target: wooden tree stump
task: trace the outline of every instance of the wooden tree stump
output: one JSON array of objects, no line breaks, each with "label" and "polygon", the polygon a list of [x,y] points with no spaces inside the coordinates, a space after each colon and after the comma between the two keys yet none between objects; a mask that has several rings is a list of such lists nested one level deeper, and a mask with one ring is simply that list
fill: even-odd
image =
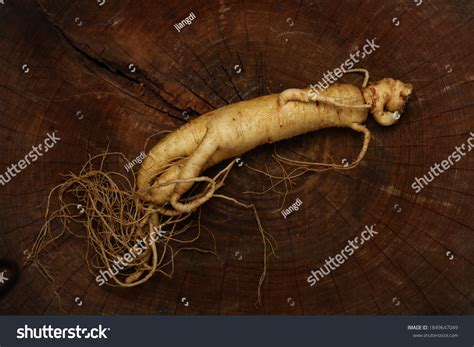
[{"label": "wooden tree stump", "polygon": [[[0,6],[0,138],[3,170],[23,157],[50,132],[56,131],[62,141],[0,189],[0,256],[19,265],[19,279],[0,299],[0,313],[14,314],[326,314],[466,314],[474,312],[474,154],[467,152],[461,160],[417,194],[411,186],[416,177],[421,177],[466,142],[473,130],[473,1],[403,1],[395,2],[365,1],[163,1],[159,0],[115,1],[5,0]],[[355,66],[369,70],[373,81],[389,76],[414,84],[414,94],[397,126],[383,128],[370,119],[367,124],[374,136],[363,163],[351,171],[329,171],[306,175],[291,190],[285,208],[299,197],[304,204],[285,220],[280,213],[277,194],[251,195],[242,192],[268,188],[268,179],[244,166],[233,168],[222,191],[247,203],[256,203],[263,225],[278,241],[277,258],[271,257],[260,309],[254,305],[263,262],[262,243],[252,213],[227,202],[212,200],[202,209],[202,222],[215,233],[219,257],[195,252],[180,253],[172,280],[156,275],[144,285],[130,289],[99,287],[84,264],[85,240],[66,236],[44,259],[61,297],[62,311],[51,287],[35,267],[22,265],[44,221],[45,204],[49,190],[61,181],[61,174],[78,171],[89,156],[109,150],[122,152],[131,160],[139,154],[147,137],[161,130],[177,128],[189,119],[231,103],[319,82],[325,71],[336,68],[372,38],[381,46]],[[355,159],[363,139],[347,129],[327,129],[277,144],[278,151],[294,158],[341,162]],[[307,281],[310,271],[319,268],[329,256],[335,256],[368,225],[376,224],[377,235],[358,249],[352,257],[312,287]],[[242,156],[243,162],[255,168],[276,167],[271,157],[275,147],[268,144]],[[197,18],[178,32],[174,26],[193,12]],[[361,84],[361,76],[347,74],[339,82]],[[123,170],[123,163],[117,162],[114,169]]]}]

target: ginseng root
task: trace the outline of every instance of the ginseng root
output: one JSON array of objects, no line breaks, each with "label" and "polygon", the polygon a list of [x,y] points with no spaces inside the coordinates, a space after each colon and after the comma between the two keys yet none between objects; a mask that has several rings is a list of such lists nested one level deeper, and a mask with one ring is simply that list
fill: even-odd
[{"label": "ginseng root", "polygon": [[[181,197],[193,186],[193,182],[207,169],[226,159],[237,157],[262,144],[275,142],[320,129],[332,127],[347,127],[363,134],[364,138],[362,149],[355,162],[344,169],[354,168],[365,156],[370,140],[370,131],[363,124],[366,120],[370,109],[376,121],[381,125],[388,126],[397,122],[408,98],[412,92],[412,86],[397,80],[386,78],[368,86],[368,71],[362,70],[366,73],[363,88],[345,84],[331,86],[320,95],[309,89],[288,89],[279,94],[274,94],[226,106],[203,115],[189,122],[170,134],[154,147],[149,152],[138,173],[137,180],[138,192],[144,200],[166,209],[161,211],[169,213],[190,213],[211,198],[218,187],[210,182],[207,192],[193,200],[182,203]],[[316,165],[284,158],[279,158],[282,162],[298,165]],[[316,164],[333,168],[343,168],[333,164]]]},{"label": "ginseng root", "polygon": [[[167,135],[151,149],[136,175],[133,171],[130,178],[116,172],[106,172],[104,166],[105,159],[111,156],[124,156],[119,153],[108,153],[92,157],[77,175],[69,174],[66,181],[53,189],[49,196],[45,223],[33,246],[31,260],[39,263],[39,256],[47,246],[59,239],[66,231],[76,235],[70,227],[71,221],[81,224],[86,234],[78,234],[89,242],[86,257],[90,271],[95,274],[110,270],[128,252],[134,256],[118,270],[111,273],[107,283],[123,287],[135,286],[145,282],[157,272],[169,277],[173,274],[175,257],[182,250],[195,250],[216,254],[214,233],[201,224],[200,207],[211,198],[221,198],[251,210],[257,222],[263,245],[263,271],[258,284],[258,305],[261,300],[261,288],[267,269],[267,258],[275,252],[276,242],[264,229],[254,205],[218,193],[236,160],[231,162],[213,177],[203,175],[205,170],[227,159],[237,157],[260,145],[275,142],[324,128],[335,127],[347,127],[364,135],[362,148],[357,158],[352,164],[345,166],[332,163],[319,163],[300,161],[284,157],[275,152],[274,158],[282,169],[283,176],[273,175],[263,170],[254,169],[270,177],[273,191],[281,182],[293,184],[293,180],[307,172],[334,169],[348,170],[355,167],[364,157],[368,149],[371,133],[364,124],[370,111],[379,125],[388,126],[397,122],[412,91],[412,86],[397,80],[386,78],[367,86],[368,72],[363,70],[366,74],[362,88],[348,84],[334,85],[319,94],[307,89],[288,89],[279,94],[273,94],[229,105],[200,116]],[[214,248],[206,250],[191,245],[203,235],[204,231],[214,239]],[[54,194],[58,196],[59,208],[52,213],[51,201]],[[195,210],[199,212],[199,219],[193,222],[190,217]],[[60,222],[59,231],[52,229],[54,219]],[[138,251],[137,240],[141,240],[147,245]],[[284,164],[294,168],[289,171]]]}]

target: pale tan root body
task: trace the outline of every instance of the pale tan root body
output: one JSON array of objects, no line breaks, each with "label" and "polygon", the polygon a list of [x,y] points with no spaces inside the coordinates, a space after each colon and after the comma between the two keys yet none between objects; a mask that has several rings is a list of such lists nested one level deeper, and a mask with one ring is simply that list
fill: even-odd
[{"label": "pale tan root body", "polygon": [[[262,144],[275,142],[324,128],[337,127],[347,127],[364,134],[364,143],[357,162],[365,155],[370,139],[370,132],[364,125],[370,108],[379,124],[390,125],[395,123],[397,119],[392,112],[402,112],[405,103],[411,92],[412,86],[392,79],[385,79],[362,89],[352,85],[333,85],[320,95],[306,89],[289,89],[279,94],[274,94],[226,106],[203,115],[189,122],[167,136],[149,152],[138,173],[137,185],[142,198],[158,206],[168,205],[177,212],[191,212],[211,198],[216,187],[212,185],[206,194],[186,203],[180,203],[181,196],[193,186],[194,180],[206,169],[226,159],[236,157]],[[384,112],[384,106],[391,112]]]}]

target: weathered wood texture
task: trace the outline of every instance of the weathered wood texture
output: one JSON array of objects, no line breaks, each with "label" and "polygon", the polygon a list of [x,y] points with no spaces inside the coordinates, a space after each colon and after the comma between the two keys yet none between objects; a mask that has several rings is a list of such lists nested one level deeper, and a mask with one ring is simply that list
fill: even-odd
[{"label": "weathered wood texture", "polygon": [[[383,129],[370,118],[368,125],[374,136],[363,164],[351,171],[315,173],[298,180],[287,201],[300,198],[304,205],[285,220],[277,211],[279,201],[274,193],[261,196],[242,195],[243,191],[268,187],[267,179],[243,166],[234,168],[222,192],[257,205],[265,228],[279,241],[278,258],[271,258],[261,309],[254,306],[257,285],[262,265],[262,244],[251,213],[224,201],[210,201],[202,211],[204,224],[215,232],[219,256],[188,252],[177,257],[175,275],[171,280],[157,276],[141,287],[129,289],[99,287],[84,265],[84,241],[73,238],[64,239],[44,260],[61,291],[63,308],[70,314],[462,314],[474,312],[474,154],[469,153],[417,195],[410,186],[415,177],[423,176],[433,164],[441,162],[474,132],[473,105],[473,24],[474,4],[471,0],[451,1],[326,1],[212,1],[104,0],[101,7],[98,2],[74,0],[6,0],[0,7],[0,132],[1,172],[24,155],[54,129],[62,139],[55,147],[0,189],[0,256],[20,264],[42,224],[47,192],[61,180],[60,174],[77,171],[90,154],[102,153],[110,142],[110,149],[124,152],[131,160],[141,151],[146,137],[160,130],[175,128],[184,123],[183,114],[201,114],[226,104],[319,81],[324,71],[337,67],[368,39],[375,38],[380,47],[356,66],[369,69],[373,80],[391,76],[413,84],[416,91],[398,125]],[[298,153],[319,161],[353,159],[360,149],[361,137],[348,130],[332,129],[310,134],[277,145],[281,152],[298,159]],[[50,286],[34,267],[20,267],[19,282],[0,299],[0,313],[37,314],[61,313]],[[311,288],[307,282],[309,271],[321,266],[327,257],[334,256],[367,225],[374,224],[379,233],[340,267]],[[243,156],[244,162],[255,167],[275,166],[271,158],[272,146],[261,147]],[[193,11],[197,18],[179,33],[172,26]],[[344,76],[341,82],[361,83],[359,76]],[[114,168],[124,170],[121,162]]]}]

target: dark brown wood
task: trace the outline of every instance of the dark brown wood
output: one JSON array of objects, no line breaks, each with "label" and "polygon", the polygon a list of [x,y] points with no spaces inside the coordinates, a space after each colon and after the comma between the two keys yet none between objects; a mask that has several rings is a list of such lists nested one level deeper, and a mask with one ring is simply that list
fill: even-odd
[{"label": "dark brown wood", "polygon": [[[368,39],[376,38],[380,48],[357,65],[371,71],[371,81],[390,76],[413,84],[415,93],[398,125],[383,129],[370,118],[368,125],[374,137],[364,162],[355,170],[312,174],[298,180],[287,202],[300,198],[304,205],[285,220],[277,210],[279,204],[276,195],[252,196],[242,192],[267,188],[268,180],[244,166],[233,169],[222,192],[257,206],[264,226],[278,241],[278,258],[270,258],[262,308],[255,308],[257,283],[262,269],[262,244],[252,213],[227,202],[212,200],[202,209],[203,223],[215,233],[219,256],[188,252],[177,257],[175,275],[171,280],[157,276],[142,286],[132,289],[100,288],[84,265],[84,241],[73,238],[64,239],[44,260],[61,291],[63,309],[69,314],[466,314],[474,312],[474,154],[468,153],[462,160],[416,195],[411,187],[414,178],[424,175],[433,164],[441,162],[474,132],[473,109],[473,1],[466,1],[287,1],[107,1],[101,6],[93,1],[27,0],[6,0],[0,7],[0,131],[1,171],[20,159],[49,132],[56,130],[62,139],[51,151],[4,186],[0,186],[0,256],[20,265],[20,281],[0,298],[0,312],[11,314],[62,314],[50,286],[34,267],[22,267],[25,254],[42,224],[47,192],[61,180],[60,174],[77,171],[90,154],[102,153],[106,148],[124,152],[131,160],[142,150],[146,137],[160,130],[176,128],[185,122],[186,115],[194,116],[231,103],[318,82],[325,71],[337,67]],[[324,160],[352,160],[360,150],[361,137],[347,129],[328,129],[280,143],[277,149],[291,157]],[[306,282],[310,271],[321,266],[326,258],[334,256],[367,225],[374,224],[379,232],[338,269],[312,287]],[[271,158],[273,146],[264,146],[242,156],[245,163],[263,170],[265,163],[276,170]],[[179,33],[172,26],[193,11],[197,18]],[[360,76],[344,76],[341,82],[360,83]]]}]

